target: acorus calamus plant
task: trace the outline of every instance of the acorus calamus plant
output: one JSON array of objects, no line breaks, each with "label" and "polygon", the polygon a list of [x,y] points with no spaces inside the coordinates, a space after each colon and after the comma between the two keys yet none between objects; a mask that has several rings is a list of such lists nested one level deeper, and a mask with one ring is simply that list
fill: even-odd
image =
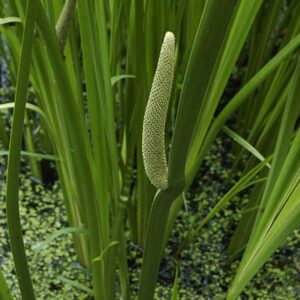
[{"label": "acorus calamus plant", "polygon": [[[9,152],[7,186],[7,217],[16,271],[23,299],[31,300],[35,298],[21,234],[22,230],[18,208],[20,157],[26,152],[34,177],[41,179],[40,160],[46,157],[55,163],[70,227],[62,229],[74,235],[74,246],[80,262],[92,270],[91,290],[87,292],[97,300],[134,299],[137,287],[131,284],[128,262],[128,241],[143,249],[143,262],[139,286],[139,300],[153,300],[160,260],[177,215],[189,188],[216,137],[222,132],[238,143],[233,151],[238,155],[231,174],[239,179],[202,220],[203,211],[193,215],[177,252],[176,260],[205,226],[240,192],[251,186],[253,191],[239,225],[230,243],[229,254],[239,254],[247,248],[228,295],[229,300],[235,299],[264,263],[299,222],[299,168],[300,136],[298,131],[300,66],[295,69],[300,43],[300,0],[175,0],[90,0],[86,1],[66,0],[0,0],[0,52],[9,67],[12,81],[16,83],[15,102],[0,103],[0,111],[15,108],[9,148],[7,127],[0,115],[0,139],[5,153]],[[0,272],[0,297],[10,297],[4,274]],[[252,156],[240,175],[236,172],[242,164],[245,151]],[[230,78],[235,82],[242,78],[242,82],[232,90]],[[31,95],[29,103],[25,103],[29,85]],[[234,114],[237,118],[237,125],[229,122]],[[22,143],[23,115],[26,125]]]},{"label": "acorus calamus plant", "polygon": [[[166,214],[163,220],[167,221],[168,209],[160,206],[164,202],[170,204],[175,199],[168,189],[168,170],[165,145],[165,127],[169,102],[171,94],[174,74],[175,62],[175,38],[173,33],[166,32],[161,49],[159,58],[144,116],[142,142],[143,157],[146,173],[152,183],[158,190],[155,196],[151,211],[144,249],[144,256],[139,291],[139,299],[142,300],[152,299],[154,294],[155,284],[157,276],[159,264],[162,255],[163,247],[163,240],[166,223],[162,225],[159,221],[160,218],[156,212],[162,212]],[[156,239],[156,243],[152,242]]]}]

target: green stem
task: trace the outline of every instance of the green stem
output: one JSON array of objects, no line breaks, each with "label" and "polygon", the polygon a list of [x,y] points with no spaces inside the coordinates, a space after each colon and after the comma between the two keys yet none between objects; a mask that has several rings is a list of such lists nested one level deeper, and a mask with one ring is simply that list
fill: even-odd
[{"label": "green stem", "polygon": [[152,300],[154,296],[156,282],[158,274],[160,263],[164,248],[164,240],[168,217],[171,205],[178,196],[178,190],[168,190],[159,190],[155,196],[151,210],[145,241],[142,271],[141,274],[139,288],[138,300]]},{"label": "green stem", "polygon": [[29,79],[30,61],[33,40],[34,26],[35,22],[36,0],[28,0],[27,3],[25,21],[22,42],[21,54],[17,79],[15,99],[15,107],[13,115],[13,119],[9,149],[7,176],[7,188],[6,192],[7,202],[7,218],[9,233],[11,248],[22,298],[24,300],[31,300],[35,299],[34,292],[26,256],[22,233],[19,210],[19,180],[21,148],[26,100],[27,90]]},{"label": "green stem", "polygon": [[[35,153],[35,147],[33,138],[33,134],[30,122],[30,116],[27,111],[26,113],[25,111],[24,128],[24,134],[25,138],[26,148],[28,152]],[[33,176],[40,180],[42,179],[42,177],[40,165],[36,158],[34,157],[29,157],[28,159]]]}]

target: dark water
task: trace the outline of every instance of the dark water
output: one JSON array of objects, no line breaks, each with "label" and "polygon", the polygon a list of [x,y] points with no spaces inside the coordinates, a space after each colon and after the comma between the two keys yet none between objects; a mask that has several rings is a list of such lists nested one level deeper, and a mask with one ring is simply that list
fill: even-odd
[{"label": "dark water", "polygon": [[[1,101],[2,90],[6,89],[9,87],[8,76],[9,78],[9,73],[8,68],[6,62],[1,53],[0,54],[0,86],[1,90],[0,93],[0,97]],[[3,40],[1,40],[1,42],[4,46],[5,55],[8,57],[9,57],[8,50],[7,46]]]}]

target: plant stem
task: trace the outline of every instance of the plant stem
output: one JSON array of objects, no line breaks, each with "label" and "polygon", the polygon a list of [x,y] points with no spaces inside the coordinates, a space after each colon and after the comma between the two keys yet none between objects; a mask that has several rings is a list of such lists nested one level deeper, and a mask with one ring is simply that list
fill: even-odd
[{"label": "plant stem", "polygon": [[22,40],[21,55],[19,65],[16,88],[15,101],[15,107],[13,115],[13,119],[9,149],[7,176],[7,188],[6,192],[7,202],[7,218],[9,233],[11,248],[22,298],[24,300],[33,300],[35,297],[25,251],[22,233],[19,210],[19,183],[20,161],[25,109],[28,81],[29,83],[29,73],[33,40],[36,8],[36,0],[27,0],[25,22]]},{"label": "plant stem", "polygon": [[172,204],[178,195],[174,193],[168,189],[164,190],[159,190],[155,196],[151,210],[145,241],[144,250],[143,262],[141,275],[140,279],[139,288],[138,300],[152,300],[154,296],[156,282],[159,269],[160,262],[163,252],[165,231],[167,223],[169,211]]}]

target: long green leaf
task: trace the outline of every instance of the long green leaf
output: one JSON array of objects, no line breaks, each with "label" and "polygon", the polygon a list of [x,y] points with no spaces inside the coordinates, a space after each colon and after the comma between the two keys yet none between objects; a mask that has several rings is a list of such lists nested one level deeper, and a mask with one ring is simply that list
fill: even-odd
[{"label": "long green leaf", "polygon": [[[36,112],[43,116],[46,119],[45,115],[41,109],[37,106],[33,104],[29,103],[26,103],[26,108]],[[13,102],[9,103],[6,103],[0,104],[0,110],[4,110],[13,108],[15,107],[15,103],[11,103]]]},{"label": "long green leaf", "polygon": [[22,22],[20,18],[16,17],[7,17],[5,18],[0,18],[0,25],[2,25],[14,23],[20,23]]},{"label": "long green leaf", "polygon": [[[265,159],[265,158],[257,149],[244,139],[238,134],[226,126],[223,126],[223,131],[230,137],[239,144],[245,149],[249,152],[260,161],[264,161]],[[269,163],[267,163],[267,165],[269,168],[271,167]]]},{"label": "long green leaf", "polygon": [[23,31],[21,54],[18,71],[15,99],[15,108],[13,114],[13,119],[9,149],[7,173],[7,188],[6,193],[7,201],[7,219],[9,232],[10,242],[14,260],[17,276],[22,297],[25,300],[33,300],[35,297],[25,251],[22,233],[19,210],[19,180],[21,147],[23,128],[27,89],[29,78],[30,60],[33,41],[33,37],[36,11],[36,0],[27,0],[25,23]]},{"label": "long green leaf", "polygon": [[[257,217],[245,252],[239,268],[232,285],[228,293],[228,300],[235,299],[260,268],[287,236],[296,225],[295,218],[299,213],[299,209],[295,208],[299,202],[299,198],[300,165],[299,161],[300,149],[300,132],[299,130],[290,148],[290,141],[293,136],[294,127],[297,119],[300,108],[298,97],[300,90],[300,58],[298,58],[297,66],[294,74],[288,99],[282,119],[280,130],[276,145],[272,166],[260,205],[260,213]],[[275,226],[280,226],[281,230],[274,235],[269,236],[274,230]],[[283,222],[281,217],[284,213],[286,219]],[[293,206],[294,210],[289,209]]]},{"label": "long green leaf", "polygon": [[111,78],[111,86],[113,86],[119,81],[123,79],[130,78],[135,78],[135,76],[133,75],[124,74],[120,75],[116,75],[112,77]]},{"label": "long green leaf", "polygon": [[235,197],[239,193],[249,187],[258,183],[266,180],[266,178],[262,178],[254,179],[264,167],[269,163],[270,158],[265,160],[260,163],[239,179],[235,184],[218,202],[203,219],[199,223],[192,227],[192,229],[187,232],[186,237],[181,243],[177,252],[179,254],[187,247],[189,243],[191,243],[194,238],[198,236],[200,231],[203,227],[206,224],[218,213],[227,205],[229,201]]},{"label": "long green leaf", "polygon": [[[222,56],[222,50],[224,50],[228,28],[232,21],[238,1],[232,0],[226,0],[222,1],[207,1],[198,29],[189,61],[181,94],[176,120],[170,155],[169,166],[170,176],[169,183],[178,186],[185,182],[185,171],[189,148],[198,118],[202,118],[201,109],[207,104],[204,96],[210,84],[210,79]],[[208,122],[207,119],[200,121]],[[214,35],[214,39],[210,38]]]},{"label": "long green leaf", "polygon": [[[249,2],[241,0],[236,8],[235,18],[231,20],[230,27],[227,33],[227,38],[222,46],[222,50],[209,80],[208,85],[203,96],[205,100],[201,105],[199,114],[193,134],[193,140],[190,146],[186,169],[186,174],[188,174],[188,184],[190,184],[199,167],[199,153],[205,141],[205,137],[208,129],[227,82],[245,42],[251,26],[254,21],[259,9],[263,2],[262,0],[254,0]],[[199,64],[206,70],[205,65]]]},{"label": "long green leaf", "polygon": [[[140,282],[138,300],[152,300],[154,294],[156,281],[161,257],[163,253],[164,239],[168,217],[171,205],[182,192],[185,186],[185,164],[194,126],[198,116],[198,110],[202,103],[198,99],[203,100],[206,88],[209,83],[209,78],[214,68],[219,52],[226,37],[226,32],[229,25],[234,14],[237,1],[233,0],[225,0],[219,1],[214,0],[212,1],[207,1],[197,32],[186,73],[180,100],[179,109],[176,121],[169,163],[169,187],[165,190],[160,190],[157,194],[153,202],[148,225],[144,250],[144,256]],[[203,67],[207,72],[202,72]],[[214,39],[209,38],[214,35]],[[202,65],[201,69],[197,66]]]},{"label": "long green leaf", "polygon": [[[38,153],[33,153],[25,151],[21,151],[21,156],[26,156],[34,158],[41,160],[42,159],[55,161],[59,161],[60,159],[57,157],[53,155],[44,154]],[[9,155],[9,151],[0,151],[0,156],[5,156]]]},{"label": "long green leaf", "polygon": [[71,280],[63,276],[58,276],[58,279],[63,282],[72,287],[78,289],[87,293],[90,295],[93,295],[93,290],[80,283],[77,281]]},{"label": "long green leaf", "polygon": [[13,300],[13,298],[8,287],[7,283],[3,274],[1,270],[0,271],[0,299],[7,300]]},{"label": "long green leaf", "polygon": [[[212,142],[222,127],[232,114],[247,98],[272,72],[276,68],[286,59],[290,56],[292,52],[299,48],[300,42],[300,34],[299,34],[291,40],[288,45],[287,45],[277,54],[255,75],[241,89],[231,100],[220,113],[213,122],[207,134],[203,143],[202,149],[198,155],[198,162],[202,161],[204,156],[207,152]],[[192,178],[194,173],[192,168],[187,171],[187,178]]]},{"label": "long green leaf", "polygon": [[176,270],[174,282],[172,290],[172,296],[171,300],[179,300],[179,271],[180,273],[179,268],[179,267],[177,264],[176,269]]},{"label": "long green leaf", "polygon": [[88,231],[83,227],[66,227],[68,228],[63,228],[55,232],[49,236],[44,240],[41,242],[37,242],[32,248],[35,250],[40,250],[45,248],[56,239],[61,236],[64,235],[72,233],[76,233],[86,235],[88,235]]}]

